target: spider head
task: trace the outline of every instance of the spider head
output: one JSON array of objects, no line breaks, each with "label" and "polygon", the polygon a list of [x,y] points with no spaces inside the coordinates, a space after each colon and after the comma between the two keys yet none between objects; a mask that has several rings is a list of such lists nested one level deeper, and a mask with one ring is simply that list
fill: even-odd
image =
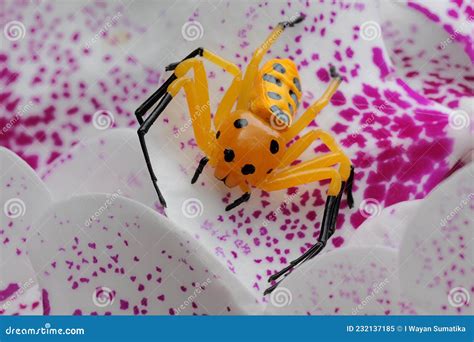
[{"label": "spider head", "polygon": [[259,117],[248,111],[239,110],[229,114],[219,127],[216,136],[216,143],[214,153],[214,160],[216,160],[215,177],[223,182],[229,187],[233,187],[245,182],[251,185],[255,185],[264,179],[274,170],[278,167],[280,160],[286,149],[285,141],[278,131],[275,130]]}]

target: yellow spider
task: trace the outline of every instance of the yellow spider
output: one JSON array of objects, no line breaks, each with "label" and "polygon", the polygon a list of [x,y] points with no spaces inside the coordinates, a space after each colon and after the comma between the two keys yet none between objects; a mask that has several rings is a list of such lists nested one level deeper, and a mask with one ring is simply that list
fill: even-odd
[{"label": "yellow spider", "polygon": [[[329,133],[319,129],[310,131],[287,147],[294,138],[313,121],[316,116],[328,103],[342,81],[335,68],[329,68],[332,79],[322,97],[309,107],[298,120],[293,122],[301,97],[300,80],[296,65],[290,59],[272,59],[259,68],[260,63],[270,47],[287,27],[291,27],[305,19],[301,16],[291,21],[279,23],[266,40],[254,53],[243,77],[238,66],[203,48],[196,49],[181,61],[168,66],[165,70],[174,72],[165,83],[134,112],[140,124],[138,135],[148,169],[161,204],[166,208],[166,203],[158,187],[145,142],[145,135],[161,113],[182,88],[185,92],[197,144],[206,156],[202,158],[191,181],[195,183],[208,162],[215,170],[215,177],[229,187],[239,186],[244,194],[225,208],[230,210],[249,200],[252,186],[267,191],[274,191],[322,180],[330,180],[326,204],[317,243],[288,266],[269,278],[269,283],[289,274],[294,267],[312,258],[322,250],[334,232],[342,194],[346,190],[349,207],[353,207],[352,190],[354,171],[350,161]],[[232,84],[223,97],[214,116],[212,128],[207,79],[203,62],[196,57],[201,57],[217,65],[234,76]],[[318,138],[331,152],[293,166],[289,166]],[[270,293],[280,283],[278,282],[266,290],[265,294]],[[157,105],[144,121],[144,115],[159,101]],[[194,78],[185,76],[191,68]]]}]

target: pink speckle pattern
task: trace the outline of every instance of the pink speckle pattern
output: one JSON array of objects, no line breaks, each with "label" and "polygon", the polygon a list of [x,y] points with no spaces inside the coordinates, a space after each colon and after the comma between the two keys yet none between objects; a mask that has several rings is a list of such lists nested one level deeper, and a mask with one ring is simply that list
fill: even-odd
[{"label": "pink speckle pattern", "polygon": [[[164,66],[185,56],[197,45],[182,38],[180,25],[170,25],[165,16],[199,21],[205,29],[202,45],[245,68],[255,50],[277,22],[299,12],[307,16],[303,23],[287,30],[267,55],[292,59],[298,66],[304,91],[301,112],[319,97],[329,81],[327,66],[334,65],[345,79],[338,92],[308,129],[321,128],[331,132],[353,161],[356,171],[354,190],[356,206],[352,211],[343,200],[335,233],[322,256],[311,261],[324,287],[354,265],[329,258],[332,253],[341,253],[368,219],[357,207],[367,199],[376,200],[381,209],[407,201],[422,199],[451,174],[458,160],[470,149],[470,129],[453,129],[448,119],[453,110],[466,109],[465,101],[473,97],[472,35],[461,33],[455,35],[462,48],[452,43],[441,49],[438,37],[433,47],[427,37],[436,26],[444,35],[454,33],[460,19],[472,18],[472,4],[459,0],[428,9],[419,1],[410,1],[401,9],[414,15],[404,26],[381,17],[374,3],[361,1],[220,3],[215,7],[203,2],[191,12],[178,6],[157,17],[149,18],[138,2],[131,7],[143,15],[138,22],[122,4],[103,2],[88,3],[75,10],[46,1],[33,6],[30,2],[7,2],[0,16],[3,22],[19,19],[27,29],[24,39],[5,42],[6,48],[0,51],[0,106],[8,115],[0,116],[0,127],[10,127],[0,133],[0,144],[24,159],[42,178],[59,203],[47,212],[55,223],[37,234],[32,260],[38,267],[42,259],[47,269],[40,268],[42,295],[38,296],[45,314],[183,314],[178,306],[211,274],[206,264],[193,258],[189,246],[204,246],[210,258],[225,270],[211,275],[211,286],[204,295],[186,306],[187,314],[230,313],[242,312],[218,279],[223,273],[255,296],[250,302],[268,303],[262,295],[269,276],[308,249],[317,239],[326,196],[327,181],[272,193],[254,190],[250,202],[227,214],[223,207],[240,193],[223,187],[207,168],[196,185],[188,184],[201,155],[188,124],[189,118],[183,96],[178,96],[153,127],[148,144],[168,208],[159,207],[137,140],[134,111],[166,78]],[[104,203],[102,195],[83,195],[98,192],[116,194],[136,200],[167,218],[191,237],[171,241],[169,246],[148,246],[153,260],[144,255],[141,243],[156,242],[155,215],[122,199],[113,202],[112,211],[86,227],[83,222]],[[346,292],[359,280],[366,287],[355,295],[339,292],[339,296],[355,305],[364,297],[368,282],[381,277],[389,269],[368,262],[364,271],[347,283]],[[228,76],[221,70],[208,68],[213,113],[228,84]],[[380,314],[416,313],[397,291],[393,282],[391,289],[400,302],[383,302],[392,292],[383,293]],[[114,303],[107,307],[91,306],[92,295],[98,287],[112,290]],[[384,34],[371,41],[361,37],[362,23],[375,20],[380,23]],[[181,205],[191,197],[202,202],[202,214],[192,218],[183,215]],[[348,309],[329,299],[327,306],[315,306],[311,313],[340,314]],[[97,113],[112,113],[112,122],[107,130],[97,129],[94,119]],[[327,151],[316,145],[302,155],[298,162]],[[221,294],[218,307],[204,302],[213,290]],[[23,241],[13,243],[14,252],[24,256]],[[158,43],[154,32],[169,32],[168,38]],[[95,38],[107,20],[111,21],[110,29]],[[180,268],[180,277],[169,277],[173,266]],[[78,299],[62,305],[74,293]],[[80,199],[65,201],[72,195],[82,195]],[[331,264],[337,273],[324,271]],[[312,287],[310,295],[322,296]],[[142,237],[137,241],[128,232]]]}]

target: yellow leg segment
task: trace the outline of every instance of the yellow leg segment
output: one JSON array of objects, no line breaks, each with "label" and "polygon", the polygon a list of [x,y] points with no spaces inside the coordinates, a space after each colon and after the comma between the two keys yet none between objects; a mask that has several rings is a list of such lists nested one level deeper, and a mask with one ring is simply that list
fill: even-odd
[{"label": "yellow leg segment", "polygon": [[[234,77],[230,87],[224,95],[219,105],[214,118],[214,122],[215,128],[219,126],[224,116],[231,111],[241,90],[242,79],[241,78],[241,72],[238,66],[231,62],[205,49],[202,57],[221,67],[226,71],[232,74]],[[197,92],[196,96],[203,96],[201,102],[209,104],[209,97],[208,92],[207,77],[202,62],[198,59],[192,58],[181,62],[180,62],[175,71],[176,76],[179,77],[184,76],[192,67],[194,69],[196,82],[203,82],[196,87]],[[199,72],[199,77],[195,74]]]},{"label": "yellow leg segment", "polygon": [[[212,150],[211,144],[214,133],[211,124],[211,119],[209,97],[207,79],[204,67],[202,61],[195,59],[189,59],[179,64],[176,68],[175,73],[178,78],[170,84],[167,90],[174,98],[182,87],[184,89],[196,141],[198,145],[206,155],[210,155]],[[194,68],[194,79],[183,77],[190,68]]]},{"label": "yellow leg segment", "polygon": [[286,131],[283,134],[286,140],[289,141],[296,136],[313,121],[319,112],[327,105],[334,94],[337,90],[342,81],[339,77],[332,79],[326,90],[319,100],[318,100],[308,108],[300,118]]},{"label": "yellow leg segment", "polygon": [[319,130],[312,130],[304,135],[290,146],[281,160],[279,168],[283,168],[288,166],[300,156],[315,140],[320,139],[324,145],[328,147],[330,151],[338,154],[338,160],[334,163],[329,165],[340,163],[340,173],[343,181],[345,181],[349,178],[351,167],[350,159],[346,156],[342,150],[337,144],[333,137],[326,131],[318,129]]},{"label": "yellow leg segment", "polygon": [[[339,173],[336,169],[329,167],[321,167],[318,165],[321,161],[312,160],[276,173],[269,179],[258,185],[258,187],[266,191],[273,191],[285,189],[292,187],[327,179],[331,180],[328,191],[328,195],[336,196],[340,193],[342,180]],[[311,166],[312,161],[315,164]]]},{"label": "yellow leg segment", "polygon": [[242,91],[239,97],[237,105],[237,109],[247,109],[249,102],[250,95],[252,90],[252,86],[257,75],[259,65],[265,55],[274,42],[278,39],[285,28],[283,24],[279,23],[275,28],[270,34],[262,45],[254,52],[253,56],[248,65],[245,74],[242,85]]}]

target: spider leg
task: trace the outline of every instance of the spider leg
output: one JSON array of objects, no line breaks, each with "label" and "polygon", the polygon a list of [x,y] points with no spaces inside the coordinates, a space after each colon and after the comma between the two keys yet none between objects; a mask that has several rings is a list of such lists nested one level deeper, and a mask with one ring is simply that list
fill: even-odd
[{"label": "spider leg", "polygon": [[137,117],[141,123],[140,127],[138,130],[138,135],[140,143],[145,159],[146,164],[152,180],[153,185],[158,196],[160,202],[163,207],[167,206],[166,202],[158,186],[157,182],[157,178],[154,172],[149,155],[145,139],[145,135],[146,135],[150,128],[172,99],[171,95],[165,94],[162,99],[157,106],[144,122],[141,117],[137,115]]},{"label": "spider leg", "polygon": [[[157,178],[153,169],[145,139],[146,134],[181,88],[184,88],[191,117],[196,140],[201,149],[206,153],[210,153],[210,138],[212,134],[208,92],[206,75],[202,62],[197,60],[188,59],[184,62],[180,63],[180,65],[172,76],[151,96],[136,110],[136,115],[140,125],[138,133],[140,143],[151,178],[161,204],[166,208],[166,202],[157,184]],[[184,77],[184,75],[192,66],[194,69],[194,80]],[[143,122],[143,117],[146,113],[157,101],[160,101],[156,107],[147,118]]]},{"label": "spider leg", "polygon": [[[293,270],[305,262],[313,258],[323,250],[327,242],[334,232],[337,215],[338,214],[340,201],[344,187],[344,181],[342,184],[342,188],[337,196],[328,196],[326,202],[319,236],[317,242],[303,254],[296,259],[290,262],[290,264],[278,272],[269,277],[268,282],[277,281],[279,278],[288,276]],[[283,280],[285,278],[282,279],[265,290],[264,295],[271,293]]]},{"label": "spider leg", "polygon": [[[335,169],[328,166],[341,162],[341,152],[331,152],[329,154],[304,162],[292,167],[288,167],[275,173],[272,177],[257,186],[266,191],[273,191],[325,179],[331,179],[328,191],[328,196],[326,202],[319,236],[317,242],[301,256],[290,262],[289,265],[269,278],[269,282],[277,281],[281,276],[287,276],[294,268],[318,254],[325,247],[328,240],[334,233],[340,202],[346,183],[342,181],[341,174]],[[265,293],[270,293],[277,286],[271,286]]]},{"label": "spider leg", "polygon": [[280,22],[273,30],[262,45],[256,49],[246,69],[245,75],[242,84],[242,91],[238,99],[237,105],[237,109],[246,109],[248,106],[250,96],[255,78],[258,72],[258,68],[260,63],[265,55],[272,45],[280,36],[284,30],[288,27],[292,27],[297,24],[303,21],[305,17],[301,15],[292,20],[284,22]]},{"label": "spider leg", "polygon": [[342,81],[342,79],[332,66],[330,71],[332,78],[327,88],[321,97],[307,109],[299,119],[292,124],[290,128],[283,133],[283,134],[287,141],[291,141],[295,137],[314,120],[317,115],[322,109],[328,105],[330,100],[337,90]]},{"label": "spider leg", "polygon": [[250,198],[250,193],[246,192],[242,195],[242,196],[238,198],[232,203],[226,206],[225,210],[228,211],[229,211],[242,204],[243,203],[247,202]]},{"label": "spider leg", "polygon": [[241,190],[245,193],[235,200],[230,204],[226,206],[225,210],[228,211],[229,211],[242,204],[246,202],[250,199],[251,195],[251,188],[245,183],[241,183],[240,186]]},{"label": "spider leg", "polygon": [[347,182],[346,190],[347,198],[347,202],[350,208],[352,208],[354,203],[352,193],[352,187],[354,176],[354,169],[349,158],[345,154],[341,148],[338,145],[330,133],[320,129],[309,131],[299,139],[291,144],[281,160],[279,167],[281,168],[289,166],[294,161],[316,140],[320,140],[331,152],[340,154],[337,162],[340,163],[339,171],[343,181]]},{"label": "spider leg", "polygon": [[191,181],[191,184],[194,184],[198,179],[203,170],[207,163],[208,163],[209,159],[208,157],[203,157],[200,161],[198,166],[193,177]]}]

